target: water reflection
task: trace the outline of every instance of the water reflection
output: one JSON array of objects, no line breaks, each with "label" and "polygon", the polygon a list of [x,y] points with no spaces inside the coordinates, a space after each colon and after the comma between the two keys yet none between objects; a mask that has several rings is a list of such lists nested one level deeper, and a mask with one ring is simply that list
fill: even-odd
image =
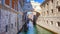
[{"label": "water reflection", "polygon": [[27,34],[35,34],[36,33],[35,28],[33,24],[33,22],[29,21],[28,25],[27,23],[28,29]]},{"label": "water reflection", "polygon": [[18,33],[21,34],[55,34],[41,27],[33,25],[33,22],[31,21],[29,21],[28,25],[27,23],[25,24],[23,29],[22,32]]},{"label": "water reflection", "polygon": [[[28,22],[25,26],[24,24],[25,27],[23,28],[23,32],[19,33],[20,34],[36,34],[36,30],[37,31],[35,26],[34,26],[32,21],[29,21],[29,24]],[[26,25],[27,27],[27,32],[26,30]]]}]

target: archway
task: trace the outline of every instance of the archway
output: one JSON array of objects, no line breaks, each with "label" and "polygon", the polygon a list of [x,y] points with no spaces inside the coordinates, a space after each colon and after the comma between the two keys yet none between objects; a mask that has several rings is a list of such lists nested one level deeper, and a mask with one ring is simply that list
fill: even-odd
[{"label": "archway", "polygon": [[[29,12],[24,12],[24,18],[25,24],[28,20],[28,17],[30,21],[31,20],[32,21],[34,25],[36,25],[36,21],[40,14],[39,12],[34,11],[27,11]],[[30,14],[28,13],[30,12]]]}]

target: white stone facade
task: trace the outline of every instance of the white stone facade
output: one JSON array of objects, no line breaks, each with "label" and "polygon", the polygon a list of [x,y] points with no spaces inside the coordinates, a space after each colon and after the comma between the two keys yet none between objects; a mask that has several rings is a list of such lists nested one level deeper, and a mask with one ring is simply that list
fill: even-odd
[{"label": "white stone facade", "polygon": [[44,4],[41,4],[41,8],[42,8],[40,15],[38,18],[37,23],[38,24],[43,27],[48,29],[59,34],[60,34],[60,10],[59,12],[60,8],[60,0],[46,0],[42,3]]},{"label": "white stone facade", "polygon": [[31,1],[32,9],[33,7],[34,11],[39,12],[41,11],[40,3],[33,1]]}]

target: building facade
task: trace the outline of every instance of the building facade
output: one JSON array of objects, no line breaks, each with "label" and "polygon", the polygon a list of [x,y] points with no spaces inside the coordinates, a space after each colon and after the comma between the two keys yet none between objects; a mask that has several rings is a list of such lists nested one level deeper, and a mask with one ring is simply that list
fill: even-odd
[{"label": "building facade", "polygon": [[43,27],[48,29],[59,34],[60,34],[60,0],[45,0],[41,5],[40,7],[42,8],[40,15],[37,21],[37,25],[38,24]]},{"label": "building facade", "polygon": [[[24,0],[0,0],[0,34],[17,34],[17,32],[21,29],[23,24],[22,19],[22,14],[20,14],[24,11],[22,10],[23,4],[21,3],[24,3]],[[21,6],[22,6],[22,7],[21,8]]]}]

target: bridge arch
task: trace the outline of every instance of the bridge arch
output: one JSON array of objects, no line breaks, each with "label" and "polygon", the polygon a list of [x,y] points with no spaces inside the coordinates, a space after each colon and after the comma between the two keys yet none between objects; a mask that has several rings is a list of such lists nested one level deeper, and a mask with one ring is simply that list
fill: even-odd
[{"label": "bridge arch", "polygon": [[28,12],[32,12],[30,13],[33,14],[33,19],[31,16],[32,19],[30,20],[32,20],[34,25],[35,25],[38,18],[40,14],[41,13],[34,11],[29,11],[27,12],[28,11],[24,12],[23,16],[24,14],[24,20],[26,21],[27,20],[27,16]]}]

